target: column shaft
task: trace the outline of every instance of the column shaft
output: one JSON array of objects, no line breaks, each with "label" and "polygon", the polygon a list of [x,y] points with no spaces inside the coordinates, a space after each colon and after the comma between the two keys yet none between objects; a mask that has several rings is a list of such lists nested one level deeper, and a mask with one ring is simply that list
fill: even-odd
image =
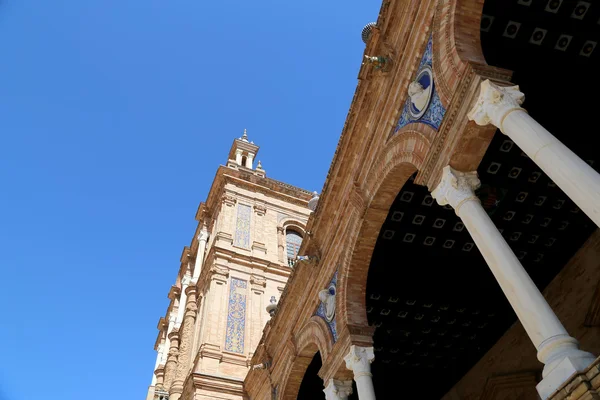
[{"label": "column shaft", "polygon": [[453,207],[467,229],[518,317],[528,335],[538,351],[538,359],[545,364],[543,375],[544,379],[538,386],[538,391],[544,399],[573,373],[582,370],[594,360],[594,356],[578,349],[578,343],[574,338],[570,337],[562,324],[542,295],[492,221],[473,192],[480,185],[476,173],[463,173],[446,166],[439,185],[431,194],[441,205],[449,204]]},{"label": "column shaft", "polygon": [[170,347],[165,366],[164,373],[164,385],[163,385],[166,390],[170,389],[173,383],[175,376],[176,369],[179,352],[178,348],[179,346],[179,333],[176,327],[169,335],[170,343]]},{"label": "column shaft", "polygon": [[184,320],[182,324],[181,341],[179,347],[179,355],[174,382],[170,390],[171,395],[170,400],[178,400],[183,391],[183,387],[189,368],[195,323],[197,311],[196,300],[196,290],[195,286],[190,286],[186,289],[187,299],[186,308]]},{"label": "column shaft", "polygon": [[193,272],[192,281],[194,283],[196,283],[200,275],[204,259],[204,257],[208,236],[208,232],[203,228],[198,236],[198,248]]},{"label": "column shaft", "polygon": [[600,175],[592,168],[525,112],[520,106],[524,99],[524,95],[519,90],[518,86],[501,87],[487,80],[481,83],[480,94],[476,104],[469,114],[469,119],[473,120],[480,125],[493,124],[514,141],[567,195],[579,207],[593,220],[596,225],[600,227]]},{"label": "column shaft", "polygon": [[525,112],[520,110],[507,115],[503,123],[503,132],[513,140],[540,168],[557,185],[567,194],[571,200],[593,220],[596,225],[600,227],[600,175],[589,165],[574,153],[542,126]]},{"label": "column shaft", "polygon": [[187,297],[186,290],[190,282],[190,277],[186,274],[181,281],[181,290],[177,315],[177,318],[175,324],[176,327],[179,327],[182,323],[187,301]]}]

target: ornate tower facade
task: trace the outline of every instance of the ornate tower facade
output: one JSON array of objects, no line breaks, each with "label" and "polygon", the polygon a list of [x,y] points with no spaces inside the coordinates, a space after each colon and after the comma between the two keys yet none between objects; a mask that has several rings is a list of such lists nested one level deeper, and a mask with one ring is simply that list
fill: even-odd
[{"label": "ornate tower facade", "polygon": [[259,147],[249,140],[245,130],[243,136],[233,142],[226,165],[219,167],[206,201],[201,203],[196,214],[198,225],[190,246],[184,247],[177,276],[168,294],[170,302],[165,315],[158,322],[159,333],[155,345],[157,356],[154,373],[147,400],[210,399],[243,399],[243,379],[251,367],[250,362],[270,316],[267,311],[280,297],[292,269],[311,211],[307,206],[313,195],[308,191],[268,178],[260,162],[254,167]]}]

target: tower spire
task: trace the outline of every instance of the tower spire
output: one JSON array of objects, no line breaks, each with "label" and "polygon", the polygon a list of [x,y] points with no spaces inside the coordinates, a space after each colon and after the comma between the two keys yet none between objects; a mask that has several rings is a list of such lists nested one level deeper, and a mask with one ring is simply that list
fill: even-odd
[{"label": "tower spire", "polygon": [[248,140],[247,131],[245,128],[242,136],[241,139],[242,140],[247,142]]}]

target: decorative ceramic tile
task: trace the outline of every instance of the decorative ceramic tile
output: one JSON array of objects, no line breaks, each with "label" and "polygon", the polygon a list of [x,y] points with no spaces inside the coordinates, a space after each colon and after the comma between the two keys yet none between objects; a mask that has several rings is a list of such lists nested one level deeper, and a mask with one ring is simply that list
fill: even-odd
[{"label": "decorative ceramic tile", "polygon": [[[316,315],[320,316],[328,325],[331,331],[333,338],[335,344],[338,338],[336,322],[335,316],[330,322],[327,320],[325,306],[322,301],[317,308]],[[334,291],[337,285],[337,276],[338,272],[336,271],[334,274],[332,279],[327,287],[330,289],[333,285]]]},{"label": "decorative ceramic tile", "polygon": [[446,110],[443,106],[440,99],[433,81],[421,82],[420,76],[424,76],[424,80],[426,75],[422,72],[432,68],[432,38],[430,37],[426,49],[419,66],[417,74],[419,82],[423,85],[430,85],[433,87],[430,101],[426,111],[418,118],[413,118],[414,112],[411,115],[411,107],[414,107],[409,96],[407,99],[397,125],[394,131],[394,134],[403,127],[411,123],[424,123],[432,127],[437,130],[440,126]]},{"label": "decorative ceramic tile", "polygon": [[238,208],[236,224],[236,230],[235,234],[234,245],[244,248],[250,248],[250,229],[251,207],[247,205],[238,204]]},{"label": "decorative ceramic tile", "polygon": [[247,281],[232,278],[230,284],[229,304],[227,320],[225,350],[238,353],[244,353],[245,322]]}]

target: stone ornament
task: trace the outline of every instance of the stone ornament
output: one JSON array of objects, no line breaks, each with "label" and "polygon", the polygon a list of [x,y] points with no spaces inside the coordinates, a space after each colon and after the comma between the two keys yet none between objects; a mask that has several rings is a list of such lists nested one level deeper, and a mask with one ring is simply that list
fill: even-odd
[{"label": "stone ornament", "polygon": [[202,229],[199,234],[197,238],[199,242],[203,242],[202,241],[206,242],[208,239],[209,235],[207,230],[203,229]]},{"label": "stone ornament", "polygon": [[443,206],[448,204],[453,207],[458,216],[460,208],[465,202],[471,200],[480,201],[473,191],[480,187],[480,180],[478,179],[477,172],[464,172],[458,171],[447,165],[443,170],[441,180],[437,187],[431,194],[433,198],[437,200],[438,204]]},{"label": "stone ornament", "polygon": [[353,392],[352,387],[352,381],[343,381],[332,379],[330,379],[327,384],[324,390],[325,395],[327,400],[344,400],[348,398]]},{"label": "stone ornament", "polygon": [[481,83],[480,88],[480,93],[475,105],[468,114],[468,119],[474,121],[479,125],[485,125],[492,124],[502,130],[502,124],[507,115],[514,111],[526,111],[520,106],[524,100],[524,93],[521,92],[518,85],[512,86],[500,86],[493,83],[488,79]]},{"label": "stone ornament", "polygon": [[372,376],[370,369],[370,365],[375,359],[373,347],[363,347],[352,345],[348,354],[344,358],[345,363],[347,368],[353,371],[355,379],[361,376]]},{"label": "stone ornament", "polygon": [[335,317],[336,303],[335,298],[336,300],[336,289],[335,285],[330,285],[328,289],[321,290],[318,294],[320,301],[323,303],[325,311],[325,318],[327,322],[332,322]]},{"label": "stone ornament", "polygon": [[412,118],[416,120],[420,118],[426,112],[431,100],[433,89],[433,73],[431,67],[425,66],[419,73],[414,81],[409,84],[408,91],[408,95],[410,99],[410,105],[409,112]]}]

